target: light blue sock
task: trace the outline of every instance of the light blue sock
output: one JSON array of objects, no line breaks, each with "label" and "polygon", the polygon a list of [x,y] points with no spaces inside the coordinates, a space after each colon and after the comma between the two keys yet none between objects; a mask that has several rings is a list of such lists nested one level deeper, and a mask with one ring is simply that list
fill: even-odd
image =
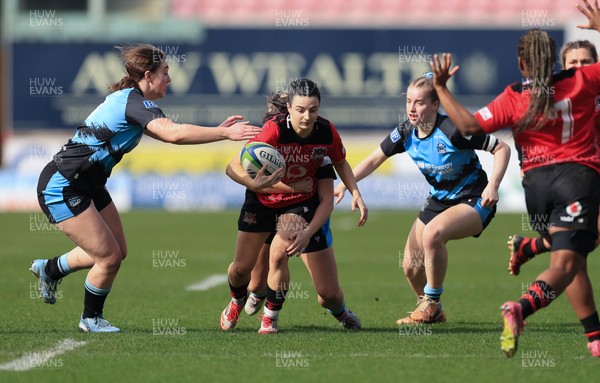
[{"label": "light blue sock", "polygon": [[438,288],[433,288],[428,285],[427,283],[424,289],[424,292],[428,297],[437,301],[439,301],[440,297],[443,292],[443,286],[442,286]]},{"label": "light blue sock", "polygon": [[67,260],[67,254],[63,254],[65,255],[60,256],[57,263],[58,265],[59,271],[66,276],[67,275],[73,272],[73,271],[70,267]]},{"label": "light blue sock", "polygon": [[99,288],[92,285],[86,278],[85,285],[85,289],[91,293],[98,296],[103,296],[108,295],[111,289],[109,288]]}]

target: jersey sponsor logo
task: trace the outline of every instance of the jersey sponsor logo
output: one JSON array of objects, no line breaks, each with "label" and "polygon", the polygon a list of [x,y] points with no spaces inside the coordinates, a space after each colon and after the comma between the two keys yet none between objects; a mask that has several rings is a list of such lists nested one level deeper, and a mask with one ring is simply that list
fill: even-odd
[{"label": "jersey sponsor logo", "polygon": [[[571,216],[560,216],[560,221],[563,222],[567,222],[571,223],[575,222],[575,217]],[[577,221],[577,223],[581,224],[585,223],[585,219],[583,218],[578,218]]]},{"label": "jersey sponsor logo", "polygon": [[424,172],[428,172],[430,173],[443,175],[451,173],[453,170],[453,161],[443,164],[439,165],[430,163],[420,160],[417,161],[415,161],[416,165]]},{"label": "jersey sponsor logo", "polygon": [[[306,168],[303,166],[296,164],[288,164],[287,166],[287,170],[286,177],[289,178],[296,178],[296,179],[304,177],[308,172]],[[305,161],[303,162],[307,162],[309,161]]]},{"label": "jersey sponsor logo", "polygon": [[582,211],[582,206],[579,201],[577,201],[567,206],[566,211],[568,215],[572,217],[576,217],[580,215]]},{"label": "jersey sponsor logo", "polygon": [[478,112],[485,122],[486,121],[490,120],[493,116],[491,112],[488,107],[484,107],[482,108],[476,112],[477,114]]},{"label": "jersey sponsor logo", "polygon": [[444,142],[440,142],[436,144],[436,147],[437,153],[442,154],[446,153],[447,151],[446,144]]},{"label": "jersey sponsor logo", "polygon": [[397,128],[393,130],[390,135],[390,138],[393,143],[395,143],[400,140],[401,137],[399,132]]},{"label": "jersey sponsor logo", "polygon": [[67,201],[71,207],[75,207],[81,203],[82,201],[80,196],[76,196],[71,198]]},{"label": "jersey sponsor logo", "polygon": [[146,108],[158,108],[158,107],[154,102],[149,100],[147,100],[143,101],[143,103]]}]

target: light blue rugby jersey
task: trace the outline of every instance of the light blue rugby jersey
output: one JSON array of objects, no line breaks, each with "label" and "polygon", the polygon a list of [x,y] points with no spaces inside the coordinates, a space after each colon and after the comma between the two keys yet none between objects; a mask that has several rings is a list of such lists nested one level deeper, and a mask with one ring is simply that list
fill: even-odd
[{"label": "light blue rugby jersey", "polygon": [[464,137],[447,116],[438,114],[435,123],[435,127],[427,137],[417,137],[418,129],[407,120],[393,131],[382,141],[380,146],[384,154],[389,157],[395,154],[407,152],[416,164],[431,186],[430,195],[441,201],[456,200],[468,197],[479,197],[485,188],[488,182],[486,173],[482,168],[474,149],[491,151],[498,145],[498,141],[493,135],[481,134]]},{"label": "light blue rugby jersey", "polygon": [[78,128],[73,138],[53,157],[61,174],[71,181],[80,179],[84,182],[92,182],[96,185],[103,182],[109,177],[113,167],[122,159],[123,155],[136,147],[140,140],[147,124],[154,119],[166,117],[161,109],[152,101],[144,98],[140,90],[136,88],[129,88],[116,91],[106,97],[105,101],[96,108],[86,119],[83,126]]}]

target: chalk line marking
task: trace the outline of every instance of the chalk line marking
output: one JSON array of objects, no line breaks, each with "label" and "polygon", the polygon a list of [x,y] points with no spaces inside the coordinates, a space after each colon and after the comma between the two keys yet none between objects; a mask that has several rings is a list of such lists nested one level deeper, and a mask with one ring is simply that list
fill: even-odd
[{"label": "chalk line marking", "polygon": [[227,283],[228,279],[227,274],[215,274],[211,275],[199,282],[188,286],[186,288],[187,291],[205,291],[210,289]]},{"label": "chalk line marking", "polygon": [[57,356],[73,350],[78,347],[85,345],[88,342],[82,341],[78,341],[71,339],[64,339],[59,342],[57,346],[49,350],[33,351],[19,358],[1,365],[0,366],[0,370],[17,371],[26,371],[46,364],[51,359]]}]

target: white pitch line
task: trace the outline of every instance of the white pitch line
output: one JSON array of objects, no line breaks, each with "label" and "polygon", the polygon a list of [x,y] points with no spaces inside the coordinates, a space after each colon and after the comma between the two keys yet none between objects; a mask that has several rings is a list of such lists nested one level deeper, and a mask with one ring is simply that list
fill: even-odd
[{"label": "white pitch line", "polygon": [[215,274],[208,277],[197,283],[187,286],[186,289],[188,291],[205,291],[223,284],[226,284],[228,280],[228,276],[225,274]]},{"label": "white pitch line", "polygon": [[88,342],[82,341],[78,341],[71,339],[62,339],[55,348],[49,350],[35,351],[29,353],[19,358],[4,364],[0,365],[0,370],[17,371],[26,371],[45,364],[49,360],[57,356],[72,350],[78,347],[85,345]]}]

